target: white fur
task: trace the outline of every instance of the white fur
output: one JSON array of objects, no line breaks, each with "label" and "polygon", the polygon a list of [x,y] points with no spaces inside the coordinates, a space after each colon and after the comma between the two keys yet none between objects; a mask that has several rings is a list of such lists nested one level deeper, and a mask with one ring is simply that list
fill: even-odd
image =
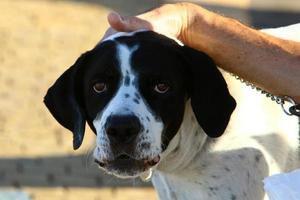
[{"label": "white fur", "polygon": [[[110,160],[114,159],[110,149],[109,140],[105,131],[104,128],[108,117],[114,115],[135,115],[139,120],[143,127],[142,132],[138,134],[136,150],[134,155],[136,159],[153,158],[161,153],[161,134],[163,127],[163,123],[158,117],[154,116],[152,112],[140,93],[136,85],[138,78],[130,65],[131,54],[139,47],[137,46],[130,48],[123,44],[117,44],[117,55],[120,66],[120,70],[122,75],[119,87],[114,97],[110,101],[103,111],[99,113],[93,122],[97,132],[96,146],[97,146],[94,152],[94,157],[99,160]],[[142,143],[146,143],[150,144],[150,149],[144,150]],[[130,80],[129,86],[125,84],[126,75]],[[125,95],[130,95],[126,99]],[[138,95],[140,99],[136,99]],[[137,100],[140,103],[136,103]]]},{"label": "white fur", "polygon": [[137,31],[131,32],[118,32],[108,37],[101,41],[101,43],[109,40],[115,40],[113,39],[118,38],[124,36],[132,36],[136,34],[137,33],[146,31],[148,30],[142,29]]}]

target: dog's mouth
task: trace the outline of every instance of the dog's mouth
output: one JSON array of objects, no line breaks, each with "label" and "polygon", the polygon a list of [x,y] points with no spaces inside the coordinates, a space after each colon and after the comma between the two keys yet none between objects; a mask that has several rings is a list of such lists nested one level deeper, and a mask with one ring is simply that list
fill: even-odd
[{"label": "dog's mouth", "polygon": [[98,161],[100,160],[95,159],[95,161],[99,166],[100,167],[106,170],[107,172],[122,178],[131,178],[139,176],[142,173],[148,170],[158,164],[160,160],[160,156],[158,155],[152,158],[138,159],[126,154],[121,154],[114,159],[112,160]]}]

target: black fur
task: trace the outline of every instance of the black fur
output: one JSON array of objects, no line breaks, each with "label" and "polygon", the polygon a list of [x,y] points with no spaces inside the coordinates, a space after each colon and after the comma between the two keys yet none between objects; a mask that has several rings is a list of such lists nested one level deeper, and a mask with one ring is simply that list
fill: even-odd
[{"label": "black fur", "polygon": [[190,72],[190,77],[192,81],[190,93],[191,97],[191,104],[195,115],[199,123],[205,132],[209,137],[218,137],[222,135],[226,128],[229,121],[231,115],[236,106],[236,103],[234,99],[230,94],[228,90],[227,85],[222,75],[210,57],[203,53],[195,50],[188,47],[181,47],[185,59],[188,64]]},{"label": "black fur", "polygon": [[86,119],[84,109],[80,105],[80,94],[76,94],[77,88],[76,79],[79,73],[77,73],[82,65],[85,58],[86,54],[83,54],[71,67],[60,76],[54,84],[48,91],[44,99],[45,104],[55,119],[63,126],[73,132],[73,148],[78,149],[82,143],[84,135],[85,129],[85,121]]}]

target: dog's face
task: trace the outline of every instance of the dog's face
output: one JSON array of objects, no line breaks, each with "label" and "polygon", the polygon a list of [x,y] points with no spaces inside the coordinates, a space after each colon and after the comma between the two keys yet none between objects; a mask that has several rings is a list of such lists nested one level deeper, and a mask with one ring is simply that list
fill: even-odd
[{"label": "dog's face", "polygon": [[94,156],[97,163],[108,172],[123,177],[134,177],[154,166],[159,162],[160,156],[179,129],[184,115],[185,102],[191,97],[193,110],[199,123],[207,134],[212,137],[216,137],[222,134],[228,122],[231,113],[235,106],[235,102],[229,94],[224,80],[210,58],[204,54],[193,50],[187,47],[182,47],[172,40],[155,33],[147,31],[135,33],[115,35],[99,44],[92,50],[82,55],[71,68],[64,73],[49,90],[45,98],[45,103],[55,118],[65,127],[72,131],[74,135],[74,149],[79,148],[83,139],[85,123],[87,121],[91,128],[97,135],[96,147],[94,151]]},{"label": "dog's face", "polygon": [[182,66],[183,64],[179,57],[168,48],[158,44],[153,44],[153,41],[148,41],[140,36],[136,38],[121,37],[114,40],[105,42],[92,52],[86,65],[89,69],[85,73],[83,77],[83,99],[88,119],[91,119],[94,128],[97,134],[97,145],[94,155],[98,163],[109,171],[118,174],[131,176],[143,171],[156,164],[159,160],[159,155],[179,128],[182,119],[185,102],[188,96],[184,73]]}]

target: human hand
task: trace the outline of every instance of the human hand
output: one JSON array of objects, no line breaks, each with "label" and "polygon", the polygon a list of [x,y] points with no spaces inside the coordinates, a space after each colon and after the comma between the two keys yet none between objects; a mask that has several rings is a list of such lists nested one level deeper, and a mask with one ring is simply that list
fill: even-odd
[{"label": "human hand", "polygon": [[[200,7],[190,3],[179,3],[175,4],[166,4],[162,6],[137,16],[123,17],[118,14],[113,12],[108,15],[108,21],[111,27],[105,32],[104,38],[109,36],[118,31],[125,32],[135,31],[140,29],[144,29],[151,30],[170,37],[178,39],[182,42],[187,45],[193,46],[193,40],[194,25],[193,27],[197,15],[197,19],[199,19],[200,14],[205,12],[209,13],[208,11]],[[199,23],[199,20],[196,22]]]}]

